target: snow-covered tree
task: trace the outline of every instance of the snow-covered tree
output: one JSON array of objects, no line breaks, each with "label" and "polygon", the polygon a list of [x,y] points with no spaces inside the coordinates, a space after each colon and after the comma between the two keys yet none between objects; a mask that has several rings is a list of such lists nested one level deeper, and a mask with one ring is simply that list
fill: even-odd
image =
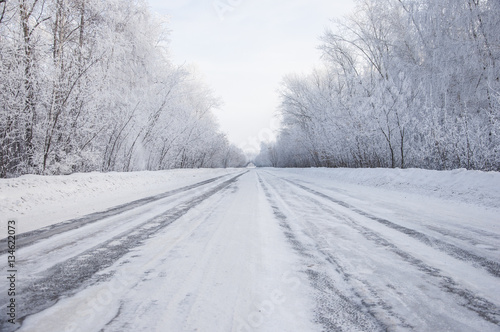
[{"label": "snow-covered tree", "polygon": [[0,177],[13,176],[26,173],[63,174],[79,171],[126,171],[148,169],[155,170],[176,167],[202,167],[239,166],[243,164],[239,156],[241,152],[231,145],[220,132],[212,112],[220,103],[209,88],[205,87],[192,71],[174,64],[169,57],[168,32],[162,19],[151,14],[146,1],[98,0],[18,0],[0,2],[0,157]]},{"label": "snow-covered tree", "polygon": [[[488,0],[363,0],[358,2],[355,14],[334,22],[334,28],[326,31],[322,37],[321,48],[327,69],[304,76],[285,79],[282,89],[282,102],[279,111],[283,118],[283,131],[275,145],[288,151],[302,151],[298,160],[308,160],[307,166],[394,167],[419,167],[441,169],[462,167],[470,169],[500,170],[499,137],[498,125],[500,114],[496,97],[500,87],[500,2]],[[282,166],[296,166],[296,161],[288,159]]]}]

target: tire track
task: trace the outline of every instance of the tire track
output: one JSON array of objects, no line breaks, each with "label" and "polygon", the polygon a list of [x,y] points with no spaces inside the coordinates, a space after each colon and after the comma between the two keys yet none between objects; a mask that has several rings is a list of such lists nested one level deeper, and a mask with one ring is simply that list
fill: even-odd
[{"label": "tire track", "polygon": [[[450,293],[456,296],[460,305],[475,313],[483,319],[493,324],[500,326],[500,308],[486,299],[461,286],[451,277],[445,275],[437,268],[433,267],[393,244],[374,231],[366,227],[359,224],[349,217],[344,215],[342,219],[350,226],[355,229],[367,239],[388,250],[394,253],[403,260],[437,281],[440,288],[445,292]],[[356,208],[342,201],[335,199],[309,188],[293,182],[289,180],[274,176],[280,180],[295,186],[347,208],[373,220],[380,221],[384,221],[383,224],[395,225],[394,229],[399,230],[408,230],[408,233],[416,236],[420,234],[427,237],[423,234],[395,224],[384,219],[375,217]],[[338,215],[338,211],[334,211],[315,198],[309,197],[308,199],[330,215]],[[329,253],[325,253],[336,265],[334,257]],[[430,240],[426,241],[422,240],[424,244],[432,245]],[[420,240],[424,237],[415,237]],[[442,250],[443,246],[436,248]]]},{"label": "tire track", "polygon": [[[325,331],[386,331],[388,328],[384,323],[377,319],[369,306],[367,306],[363,298],[358,293],[354,292],[354,297],[345,294],[335,286],[335,283],[327,273],[315,269],[309,268],[304,271],[308,278],[311,285],[316,291],[316,322],[324,327]],[[318,257],[310,250],[297,238],[292,229],[285,214],[279,208],[277,203],[273,198],[269,189],[260,176],[258,174],[258,179],[275,216],[279,221],[285,235],[294,250],[303,257],[307,259],[308,263],[315,263],[310,265],[322,265],[322,259]],[[346,282],[349,278],[343,271],[339,271],[340,265],[335,267],[342,275]]]},{"label": "tire track", "polygon": [[277,177],[281,180],[289,183],[315,195],[328,200],[339,205],[390,228],[409,236],[423,243],[428,246],[439,250],[459,260],[472,263],[474,265],[482,268],[494,277],[500,278],[500,263],[488,259],[461,248],[455,245],[446,242],[412,229],[400,225],[383,218],[378,217],[357,208],[343,201],[329,196],[303,185],[297,183],[290,180]]},{"label": "tire track", "polygon": [[[153,202],[196,188],[212,183],[229,175],[222,175],[187,186],[156,195],[147,197],[113,207],[104,211],[96,212],[79,218],[73,219],[38,229],[24,233],[16,235],[16,244],[18,248],[22,248],[61,233],[80,228],[98,221],[105,218],[119,214],[149,203]],[[7,243],[7,238],[0,239],[0,247]]]},{"label": "tire track", "polygon": [[[46,270],[41,277],[24,287],[20,287],[17,301],[18,322],[22,323],[27,316],[37,313],[55,304],[60,298],[73,295],[80,287],[89,286],[111,276],[97,276],[98,272],[112,265],[119,259],[136,247],[143,245],[146,240],[184,215],[191,209],[215,194],[227,188],[246,172],[244,172],[225,181],[208,191],[189,200],[137,226],[133,232],[127,231],[77,255]],[[15,331],[19,326],[13,327],[6,322],[0,322],[0,331]],[[204,184],[215,181],[215,179],[203,181]],[[201,184],[187,187],[195,188]],[[2,307],[7,306],[3,302]]]}]

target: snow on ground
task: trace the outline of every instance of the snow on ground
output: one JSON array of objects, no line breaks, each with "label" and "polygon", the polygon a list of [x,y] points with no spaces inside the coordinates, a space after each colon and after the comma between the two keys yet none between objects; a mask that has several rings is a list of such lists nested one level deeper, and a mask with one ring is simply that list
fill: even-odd
[{"label": "snow on ground", "polygon": [[[49,176],[27,175],[10,179],[0,179],[0,215],[17,221],[18,234],[37,229],[132,201],[189,185],[214,177],[237,172],[236,169],[179,169],[153,172],[148,171],[121,173],[117,172],[103,173],[81,173],[59,176]],[[500,208],[500,172],[469,171],[464,169],[448,171],[438,171],[415,169],[345,169],[310,168],[312,169],[284,169],[279,171],[289,176],[306,178],[319,183],[326,180],[335,182],[339,187],[357,185],[366,192],[368,187],[382,190],[384,196],[387,189],[394,195],[400,192],[405,195],[412,194],[429,198],[433,197],[450,201],[493,208]],[[6,226],[2,224],[2,232]]]},{"label": "snow on ground", "polygon": [[[312,169],[266,169],[241,170],[191,170],[135,173],[83,174],[61,177],[28,176],[0,181],[0,195],[4,197],[1,208],[33,229],[45,225],[179,188],[184,189],[137,204],[127,204],[127,209],[115,209],[88,217],[83,225],[79,219],[27,234],[16,252],[19,271],[18,326],[0,324],[0,329],[26,331],[237,331],[414,331],[498,331],[500,324],[500,174],[463,171]],[[0,289],[4,289],[7,281],[0,279]],[[0,261],[8,261],[5,253]]]},{"label": "snow on ground", "polygon": [[[294,247],[316,267],[308,271],[312,285],[318,290],[316,311],[317,319],[329,330],[360,330],[485,331],[498,331],[500,314],[500,263],[499,259],[500,241],[500,209],[465,203],[444,192],[432,195],[427,187],[418,188],[409,194],[402,190],[386,189],[399,186],[397,182],[384,186],[365,186],[351,183],[340,178],[341,173],[351,170],[299,170],[267,169],[260,172],[263,183],[268,189],[271,202],[293,235]],[[390,177],[391,170],[379,170],[378,174]],[[485,185],[486,195],[492,195]],[[364,179],[360,172],[360,182]]]},{"label": "snow on ground", "polygon": [[[70,175],[54,176],[25,175],[17,178],[5,179],[0,179],[0,214],[3,218],[16,219],[19,234],[98,211],[102,211],[111,207],[146,197],[155,195],[184,186],[190,185],[214,177],[238,172],[234,169],[179,169],[173,170],[151,172],[147,171],[123,173],[116,172],[104,173],[79,173]],[[4,230],[6,226],[2,224],[2,234],[6,234]]]},{"label": "snow on ground", "polygon": [[[499,249],[497,240],[500,236],[500,173],[461,170],[447,171],[434,171],[414,169],[403,170],[397,169],[267,169],[266,171],[279,177],[314,188],[321,188],[321,192],[372,215],[392,221],[397,221],[398,225],[426,233],[431,229],[438,237],[442,237],[457,246],[464,246],[461,240],[469,238],[468,242],[472,245],[471,251],[479,250],[478,255],[488,257],[497,261],[499,257]],[[476,235],[492,233],[480,238]]]},{"label": "snow on ground", "polygon": [[288,250],[285,238],[277,223],[273,222],[273,214],[260,190],[254,173],[245,176],[218,195],[212,196],[167,228],[160,231],[143,246],[136,248],[100,274],[111,277],[57,303],[53,306],[28,318],[23,324],[23,331],[147,331],[314,331],[312,309],[314,302],[308,298],[305,281],[298,276],[296,269],[302,267],[296,258]]},{"label": "snow on ground", "polygon": [[380,168],[370,169],[358,169],[338,168],[334,169],[322,168],[312,168],[310,169],[285,169],[286,173],[331,180],[359,185],[393,190],[430,196],[491,207],[500,207],[500,172],[494,172],[472,171],[461,169],[446,171],[442,171],[415,169],[384,169]]}]

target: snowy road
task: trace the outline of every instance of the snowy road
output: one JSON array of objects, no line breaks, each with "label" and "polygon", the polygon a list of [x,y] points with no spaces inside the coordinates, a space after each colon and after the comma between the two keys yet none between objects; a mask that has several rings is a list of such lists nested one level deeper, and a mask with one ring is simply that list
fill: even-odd
[{"label": "snowy road", "polygon": [[[284,170],[251,169],[217,177],[76,219],[29,232],[19,238],[17,256],[18,279],[17,313],[21,323],[14,326],[2,319],[1,331],[207,331],[500,331],[500,234],[497,209],[388,190],[351,185],[315,176],[306,176]],[[8,280],[2,279],[0,286],[6,290]],[[7,299],[2,298],[2,308],[6,307]],[[0,262],[7,261],[6,255],[1,255]]]}]

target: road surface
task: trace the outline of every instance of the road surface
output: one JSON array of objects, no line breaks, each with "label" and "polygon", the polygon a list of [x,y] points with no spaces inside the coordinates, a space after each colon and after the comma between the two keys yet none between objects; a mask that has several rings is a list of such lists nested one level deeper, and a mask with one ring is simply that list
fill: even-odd
[{"label": "road surface", "polygon": [[[500,331],[500,230],[490,228],[496,217],[487,209],[451,209],[445,201],[417,198],[396,193],[385,195],[358,187],[337,187],[333,181],[288,175],[280,170],[250,169],[212,179],[21,235],[17,239],[16,324],[9,324],[3,315],[0,331],[363,331]],[[2,277],[1,288],[7,290],[9,280]],[[8,305],[6,294],[2,294],[2,309]],[[7,262],[7,256],[2,254],[0,261]]]}]

